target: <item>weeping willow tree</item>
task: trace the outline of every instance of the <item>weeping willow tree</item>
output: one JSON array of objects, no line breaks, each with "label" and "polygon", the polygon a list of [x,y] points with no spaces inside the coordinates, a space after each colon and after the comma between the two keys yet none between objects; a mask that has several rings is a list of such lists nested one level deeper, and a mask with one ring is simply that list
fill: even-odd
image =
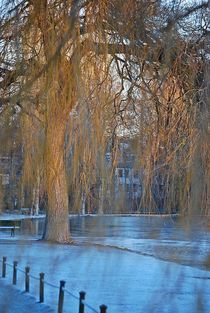
[{"label": "weeping willow tree", "polygon": [[44,143],[44,139],[43,128],[41,122],[35,117],[31,114],[22,113],[21,116],[22,147],[23,153],[22,183],[21,186],[21,207],[30,207],[32,213],[37,215],[39,212],[39,208],[40,196],[44,194],[43,186],[44,164],[43,159]]},{"label": "weeping willow tree", "polygon": [[[68,182],[66,170],[66,162],[67,148],[74,142],[73,159],[83,169],[79,178],[74,166],[72,173],[77,185],[83,185],[82,190],[88,192],[94,172],[100,168],[100,176],[104,177],[104,168],[103,157],[106,146],[104,136],[107,131],[115,136],[117,127],[127,125],[133,108],[144,119],[145,125],[139,122],[140,128],[144,132],[147,126],[147,136],[142,138],[144,145],[146,141],[152,143],[147,146],[147,154],[142,154],[146,168],[145,193],[144,201],[148,204],[149,194],[154,177],[154,165],[162,167],[164,158],[170,166],[169,176],[166,167],[161,179],[165,182],[173,180],[173,171],[179,161],[175,162],[174,156],[182,148],[184,154],[185,138],[174,145],[172,136],[179,128],[180,109],[187,113],[188,122],[191,117],[188,113],[188,95],[195,94],[202,84],[196,86],[195,82],[199,67],[191,68],[191,63],[185,53],[189,40],[188,32],[193,33],[194,29],[182,27],[181,22],[194,18],[194,14],[200,13],[200,30],[196,44],[198,48],[190,55],[194,60],[199,59],[199,44],[206,35],[202,32],[207,29],[203,11],[208,9],[207,1],[199,4],[195,2],[184,8],[177,0],[165,5],[160,1],[121,1],[49,0],[38,0],[8,1],[4,0],[1,5],[1,36],[0,57],[2,78],[0,83],[1,95],[1,112],[11,106],[18,107],[20,114],[27,114],[36,118],[43,132],[43,142],[42,149],[34,149],[34,153],[41,154],[44,172],[44,183],[48,198],[48,206],[44,239],[66,243],[71,241],[69,229],[68,212]],[[79,116],[79,135],[75,135],[76,131],[71,125],[72,117],[76,111]],[[192,88],[181,86],[185,79],[192,81]],[[103,178],[99,185],[103,196],[106,183]],[[93,173],[91,174],[87,165],[96,160]],[[183,64],[186,64],[186,72],[196,70],[192,76],[183,73]],[[182,129],[189,127],[184,119],[180,121]],[[172,41],[177,40],[179,48],[177,53]],[[91,118],[91,126],[84,119],[89,114]],[[139,105],[138,110],[132,100],[135,96]],[[175,197],[173,192],[169,190],[168,198]],[[193,137],[192,122],[189,136]],[[89,126],[94,127],[95,131],[88,131]],[[108,119],[114,123],[105,123]],[[83,154],[82,162],[78,161]],[[150,116],[154,122],[150,124]],[[98,152],[92,148],[97,146]],[[38,166],[31,166],[37,170]],[[83,142],[88,139],[87,145]],[[178,182],[173,181],[172,186]],[[145,122],[149,118],[149,124]]]},{"label": "weeping willow tree", "polygon": [[[106,5],[102,3],[73,1],[60,2],[36,1],[24,1],[19,3],[10,3],[10,9],[2,12],[2,19],[5,42],[2,51],[5,66],[9,63],[4,81],[2,85],[3,92],[5,104],[8,98],[10,102],[15,101],[15,105],[20,107],[24,114],[29,114],[40,120],[40,125],[44,130],[44,140],[43,159],[45,172],[44,177],[48,198],[48,206],[44,238],[51,241],[70,242],[68,214],[68,190],[65,163],[65,148],[67,127],[72,109],[78,105],[79,101],[84,101],[82,88],[83,80],[88,79],[89,72],[94,71],[94,65],[95,61],[91,62],[95,55],[95,40],[100,40],[101,26]],[[26,155],[25,160],[31,162],[33,170],[37,168],[34,164],[33,159]],[[87,39],[83,33],[83,27],[86,27]],[[84,21],[83,10],[87,19],[87,26]],[[33,138],[25,141],[33,145]],[[7,35],[11,36],[11,41],[6,41]],[[81,77],[87,72],[87,78]],[[34,149],[35,158],[38,150]],[[94,30],[94,26],[98,31],[98,35]],[[25,154],[29,152],[26,146]],[[94,15],[95,9],[99,14]]]},{"label": "weeping willow tree", "polygon": [[1,210],[17,208],[17,198],[19,198],[19,188],[21,184],[21,141],[21,137],[20,116],[16,112],[14,108],[11,107],[7,110],[1,112],[0,125],[0,183],[0,204]]},{"label": "weeping willow tree", "polygon": [[[136,103],[140,102],[139,111],[139,140],[137,143],[137,150],[139,154],[139,166],[143,168],[143,182],[144,190],[140,205],[143,208],[149,208],[153,211],[157,209],[161,211],[170,213],[178,208],[182,211],[187,210],[189,206],[188,200],[190,196],[190,192],[191,180],[190,176],[196,138],[197,134],[196,125],[196,117],[195,96],[191,92],[195,87],[193,84],[179,80],[179,72],[178,74],[176,60],[170,70],[161,69],[156,77],[151,73],[145,73],[143,79],[148,78],[150,82],[144,85],[145,87],[143,99],[138,99]],[[185,76],[190,75],[186,69]],[[143,100],[145,105],[140,105]],[[177,58],[181,57],[178,52]]]}]

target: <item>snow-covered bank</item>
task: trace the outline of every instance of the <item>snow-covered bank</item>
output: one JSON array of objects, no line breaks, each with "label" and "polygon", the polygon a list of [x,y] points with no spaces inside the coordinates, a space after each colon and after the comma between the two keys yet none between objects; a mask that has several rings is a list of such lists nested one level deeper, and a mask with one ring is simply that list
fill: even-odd
[{"label": "snow-covered bank", "polygon": [[[19,262],[18,266],[24,268],[26,264],[31,266],[31,274],[37,276],[41,271],[45,272],[45,279],[53,284],[59,286],[59,280],[63,279],[66,280],[66,288],[76,295],[82,290],[87,292],[87,300],[90,305],[97,309],[104,302],[108,307],[108,312],[113,313],[137,313],[141,312],[166,313],[175,313],[179,312],[186,313],[192,312],[196,313],[201,312],[206,313],[210,313],[210,272],[169,262],[162,261],[157,259],[108,247],[96,247],[89,245],[52,245],[41,242],[21,242],[17,245],[10,241],[0,244],[0,258],[5,254],[8,258],[8,262],[15,260]],[[57,309],[58,290],[46,285],[46,301],[52,308]],[[65,294],[65,313],[69,312],[76,313],[78,310],[78,301]],[[31,279],[31,290],[33,294],[37,296],[37,282]],[[18,277],[18,287],[23,289],[23,283],[24,277],[19,272]],[[11,271],[8,267],[7,281],[11,281]],[[87,313],[92,311],[86,310]]]},{"label": "snow-covered bank", "polygon": [[9,285],[5,280],[1,279],[0,280],[0,312],[3,313],[30,313],[28,312],[35,313],[54,313],[55,311],[51,308],[45,304],[41,304],[37,302],[35,298],[31,295],[25,294],[13,286]]},{"label": "snow-covered bank", "polygon": [[[45,214],[33,215],[22,214],[8,213],[1,213],[0,216],[0,221],[7,220],[14,220],[33,219],[40,219],[45,218]],[[158,217],[162,218],[169,217],[176,217],[180,215],[178,214],[150,214],[132,213],[128,213],[126,214],[105,214],[101,216],[108,217]],[[76,217],[97,217],[102,215],[94,214],[69,214],[70,219],[71,218]]]},{"label": "snow-covered bank", "polygon": [[45,215],[44,214],[34,215],[17,214],[7,213],[1,213],[0,216],[0,221],[4,221],[11,220],[11,221],[15,220],[32,219],[38,219],[42,218],[41,219],[45,217]]}]

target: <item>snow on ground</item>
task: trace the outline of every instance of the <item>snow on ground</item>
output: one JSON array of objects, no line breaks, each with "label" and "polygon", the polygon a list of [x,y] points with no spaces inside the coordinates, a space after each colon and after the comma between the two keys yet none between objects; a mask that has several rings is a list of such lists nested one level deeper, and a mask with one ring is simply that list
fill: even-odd
[{"label": "snow on ground", "polygon": [[28,312],[35,313],[53,313],[53,311],[50,307],[45,304],[41,304],[37,302],[35,298],[30,295],[25,294],[16,288],[10,285],[2,279],[0,279],[0,307],[1,305],[0,312],[3,313],[30,313]]},{"label": "snow on ground", "polygon": [[41,214],[37,215],[33,215],[19,214],[13,214],[5,213],[1,213],[0,216],[0,221],[4,221],[8,220],[12,221],[17,220],[30,219],[28,218],[32,219],[36,219],[45,217],[45,215]]},{"label": "snow on ground", "polygon": [[[17,243],[10,241],[2,241],[0,244],[0,258],[4,255],[8,257],[8,262],[11,263],[15,260],[19,261],[19,267],[23,268],[27,265],[30,265],[32,274],[38,276],[39,272],[45,272],[45,280],[59,287],[59,280],[63,279],[66,280],[66,288],[71,292],[77,296],[79,291],[83,290],[87,292],[87,302],[97,310],[103,302],[108,306],[108,313],[137,313],[141,312],[164,313],[210,313],[210,272],[169,262],[162,261],[152,257],[145,256],[131,252],[109,247],[99,247],[89,244],[80,244],[71,246],[67,245],[54,245],[42,242],[24,241]],[[46,304],[49,304],[56,313],[58,294],[58,289],[46,285]],[[65,300],[64,313],[74,313],[78,312],[78,301],[65,294]],[[31,280],[31,293],[37,297],[38,293],[38,286],[36,280]],[[18,272],[18,286],[22,291],[24,287],[24,275]],[[6,281],[11,281],[12,274],[9,267]],[[88,308],[85,312],[89,313]]]},{"label": "snow on ground", "polygon": [[[41,219],[45,217],[45,214],[31,215],[23,214],[5,213],[1,213],[0,216],[0,221],[7,220],[11,220],[11,221],[15,220],[32,219]],[[110,216],[117,217],[117,216],[124,217],[141,217],[145,216],[148,217],[148,215],[149,214],[137,214],[131,213],[133,214],[105,214],[102,216],[107,217],[105,216],[112,217]],[[79,217],[77,216],[84,217],[98,217],[98,215],[96,214],[70,214],[69,217]],[[157,217],[162,218],[167,217],[172,215],[166,214],[150,214],[149,216],[152,217]],[[173,214],[173,217],[179,216],[179,214]]]}]

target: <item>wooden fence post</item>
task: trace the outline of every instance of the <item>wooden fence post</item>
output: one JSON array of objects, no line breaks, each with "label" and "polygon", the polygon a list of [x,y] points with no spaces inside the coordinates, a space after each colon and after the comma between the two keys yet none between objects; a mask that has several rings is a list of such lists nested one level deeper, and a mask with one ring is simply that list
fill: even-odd
[{"label": "wooden fence post", "polygon": [[79,313],[84,313],[84,309],[85,305],[84,305],[82,300],[85,300],[85,296],[87,294],[83,291],[80,291],[79,294]]},{"label": "wooden fence post", "polygon": [[40,290],[39,297],[40,303],[43,303],[44,301],[44,273],[40,273],[40,288],[39,292]]},{"label": "wooden fence post", "polygon": [[107,307],[106,305],[101,305],[100,308],[100,313],[106,313]]},{"label": "wooden fence post", "polygon": [[7,257],[3,257],[2,268],[2,277],[5,278],[6,276],[6,263]]},{"label": "wooden fence post", "polygon": [[18,262],[16,261],[14,261],[13,264],[13,285],[16,285],[17,281],[17,266]]},{"label": "wooden fence post", "polygon": [[30,271],[30,267],[25,267],[25,292],[29,292],[30,288],[29,286],[30,282],[30,278],[29,273]]},{"label": "wooden fence post", "polygon": [[58,304],[58,313],[62,313],[63,311],[64,294],[65,281],[61,280],[63,281],[60,281],[59,297]]}]

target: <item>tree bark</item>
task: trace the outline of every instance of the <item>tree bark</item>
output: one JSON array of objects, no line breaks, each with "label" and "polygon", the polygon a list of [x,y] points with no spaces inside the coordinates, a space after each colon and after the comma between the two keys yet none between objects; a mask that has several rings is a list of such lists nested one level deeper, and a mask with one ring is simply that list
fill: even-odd
[{"label": "tree bark", "polygon": [[[68,194],[66,174],[65,163],[65,151],[64,147],[65,137],[65,121],[60,120],[57,115],[57,122],[55,118],[49,120],[46,130],[45,169],[46,171],[45,175],[48,198],[48,204],[45,229],[43,239],[54,242],[65,243],[71,243],[69,224],[68,207]],[[58,126],[58,120],[60,121]]]}]

